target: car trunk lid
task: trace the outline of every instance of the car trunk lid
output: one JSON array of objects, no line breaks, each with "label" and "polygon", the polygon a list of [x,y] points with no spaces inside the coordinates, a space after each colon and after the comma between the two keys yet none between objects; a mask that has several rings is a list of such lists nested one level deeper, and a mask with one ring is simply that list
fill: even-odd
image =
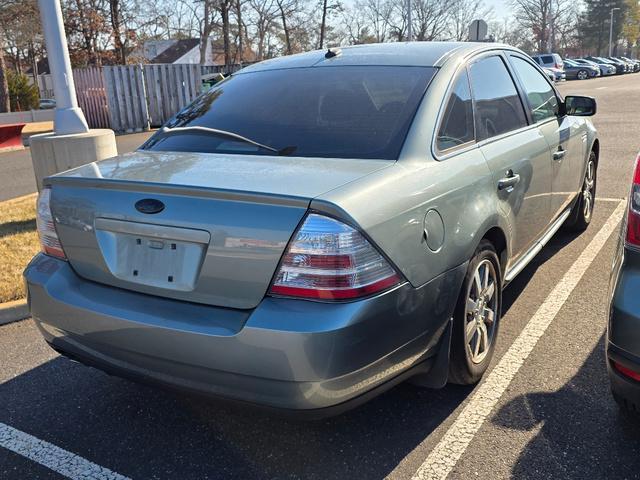
[{"label": "car trunk lid", "polygon": [[72,267],[82,277],[105,284],[149,294],[225,307],[250,309],[256,306],[265,295],[287,243],[305,214],[312,198],[394,163],[372,160],[297,159],[273,157],[225,156],[205,154],[154,152],[137,152],[132,154],[84,166],[48,179],[46,183],[52,185],[51,206],[61,243]]}]

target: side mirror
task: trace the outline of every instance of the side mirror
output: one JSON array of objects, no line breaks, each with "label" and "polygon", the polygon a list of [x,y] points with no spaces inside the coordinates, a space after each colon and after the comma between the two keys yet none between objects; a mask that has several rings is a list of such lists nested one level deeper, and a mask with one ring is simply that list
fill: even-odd
[{"label": "side mirror", "polygon": [[595,115],[597,110],[596,101],[593,97],[581,96],[566,96],[564,102],[564,112],[566,115],[579,116],[591,116]]}]

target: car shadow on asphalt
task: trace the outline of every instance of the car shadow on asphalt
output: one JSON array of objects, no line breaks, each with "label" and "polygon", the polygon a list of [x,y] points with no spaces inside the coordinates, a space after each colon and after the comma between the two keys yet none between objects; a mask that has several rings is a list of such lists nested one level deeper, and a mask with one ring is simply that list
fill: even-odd
[{"label": "car shadow on asphalt", "polygon": [[640,420],[620,412],[610,394],[605,362],[604,334],[576,374],[560,389],[554,392],[531,392],[516,397],[501,408],[492,419],[492,423],[503,428],[527,432],[542,426],[521,453],[511,472],[512,477],[520,479],[565,478],[638,478],[640,445],[639,438]]},{"label": "car shadow on asphalt", "polygon": [[502,315],[504,316],[515,302],[519,295],[525,290],[538,268],[550,260],[561,251],[579,238],[578,234],[569,232],[559,231],[544,247],[535,257],[516,277],[505,289],[503,293],[502,304]]},{"label": "car shadow on asphalt", "polygon": [[384,478],[443,422],[467,397],[472,388],[451,386],[441,390],[430,390],[402,384],[354,410],[333,418],[313,421],[301,421],[216,400],[194,397],[132,383],[70,361],[62,357],[58,357],[0,385],[0,421],[86,458],[100,465],[132,478]]}]

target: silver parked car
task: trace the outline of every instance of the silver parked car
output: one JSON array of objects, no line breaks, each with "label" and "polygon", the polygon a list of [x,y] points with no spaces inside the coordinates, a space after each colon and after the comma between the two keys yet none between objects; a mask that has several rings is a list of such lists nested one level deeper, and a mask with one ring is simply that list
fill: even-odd
[{"label": "silver parked car", "polygon": [[599,147],[594,126],[584,117],[596,113],[591,97],[561,97],[536,63],[517,49],[494,44],[420,42],[370,45],[318,51],[271,60],[250,66],[215,85],[158,131],[136,152],[80,167],[46,179],[38,201],[38,226],[43,250],[25,270],[30,312],[48,343],[66,356],[123,376],[254,403],[320,415],[348,408],[407,378],[428,387],[478,382],[491,360],[500,324],[502,291],[561,226],[582,231],[591,222]]}]

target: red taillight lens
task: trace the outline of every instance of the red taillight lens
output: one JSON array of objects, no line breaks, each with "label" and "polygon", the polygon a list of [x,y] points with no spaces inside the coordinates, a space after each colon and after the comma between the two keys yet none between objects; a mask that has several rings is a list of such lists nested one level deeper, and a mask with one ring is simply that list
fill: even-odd
[{"label": "red taillight lens", "polygon": [[63,250],[57,234],[55,228],[53,217],[50,208],[50,200],[51,188],[44,188],[39,195],[37,202],[37,213],[36,220],[38,232],[43,253],[66,260],[66,256]]},{"label": "red taillight lens", "polygon": [[629,209],[627,218],[626,243],[640,248],[640,154],[636,160],[632,186],[629,201]]},{"label": "red taillight lens", "polygon": [[336,300],[352,299],[377,293],[400,283],[401,277],[363,235],[355,229],[337,220],[318,214],[309,214],[288,246],[270,290],[269,294],[312,299]]},{"label": "red taillight lens", "polygon": [[612,363],[615,369],[619,372],[625,376],[630,378],[636,381],[640,381],[640,373],[639,373],[624,366],[614,361],[612,361]]}]

